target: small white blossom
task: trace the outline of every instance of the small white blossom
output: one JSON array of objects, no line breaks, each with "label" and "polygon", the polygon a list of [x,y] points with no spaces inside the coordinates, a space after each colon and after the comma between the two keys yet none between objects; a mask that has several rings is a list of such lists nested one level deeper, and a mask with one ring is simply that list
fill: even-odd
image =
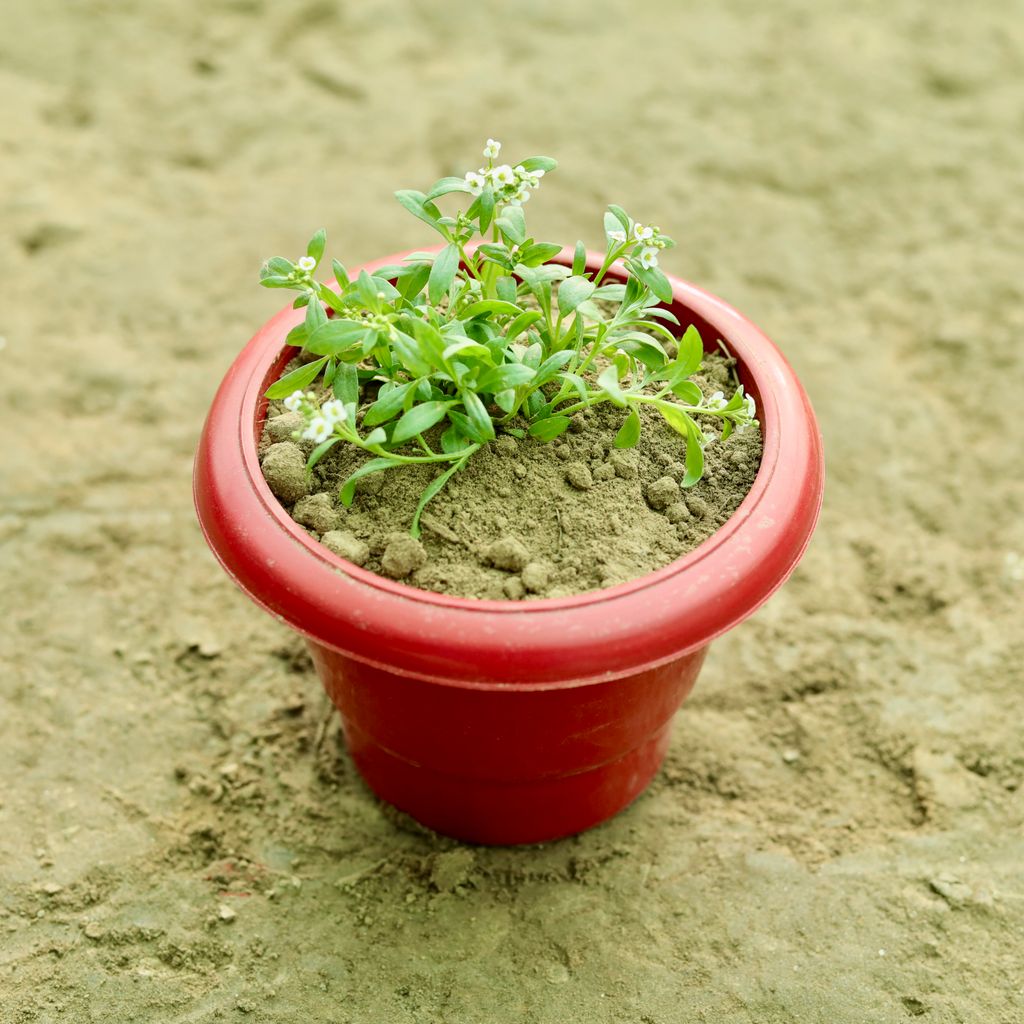
[{"label": "small white blossom", "polygon": [[487,182],[483,170],[476,172],[471,171],[466,173],[465,180],[469,188],[472,195],[477,196],[481,194]]},{"label": "small white blossom", "polygon": [[634,235],[637,241],[642,242],[646,242],[654,238],[655,232],[655,228],[637,223],[634,226]]},{"label": "small white blossom", "polygon": [[624,230],[615,230],[607,232],[608,238],[619,243],[624,243],[626,240],[626,235]]},{"label": "small white blossom", "polygon": [[514,185],[516,184],[516,177],[515,173],[510,165],[504,164],[494,168],[489,172],[491,180],[495,187],[502,188]]},{"label": "small white blossom", "polygon": [[497,158],[501,148],[501,143],[498,141],[491,138],[488,138],[482,154],[489,159]]},{"label": "small white blossom", "polygon": [[330,421],[332,425],[340,422],[344,422],[347,418],[347,413],[343,404],[340,400],[334,399],[323,404],[321,411],[322,415]]},{"label": "small white blossom", "polygon": [[756,405],[753,396],[749,395],[745,396],[744,408],[747,417],[752,421],[756,418]]},{"label": "small white blossom", "polygon": [[283,405],[290,411],[295,412],[300,411],[305,396],[301,390],[297,390],[284,399]]},{"label": "small white blossom", "polygon": [[312,441],[316,443],[320,443],[328,439],[333,432],[333,425],[327,418],[322,415],[317,415],[311,419],[302,434],[302,438]]},{"label": "small white blossom", "polygon": [[649,269],[658,266],[658,249],[653,247],[648,246],[643,248],[640,254],[639,260],[642,266]]},{"label": "small white blossom", "polygon": [[516,205],[520,205],[530,200],[531,194],[527,188],[523,188],[512,198],[511,202]]},{"label": "small white blossom", "polygon": [[724,396],[723,392],[719,390],[714,392],[706,401],[706,407],[711,410],[722,410],[728,403]]},{"label": "small white blossom", "polygon": [[316,266],[316,260],[311,256],[302,256],[298,261],[298,265],[300,269],[306,272],[310,272],[314,270]]}]

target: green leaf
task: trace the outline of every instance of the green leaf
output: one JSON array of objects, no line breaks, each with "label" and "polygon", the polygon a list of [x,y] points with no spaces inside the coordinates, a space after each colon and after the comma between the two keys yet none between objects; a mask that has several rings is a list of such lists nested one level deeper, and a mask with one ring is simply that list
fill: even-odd
[{"label": "green leaf", "polygon": [[459,250],[457,246],[449,243],[436,257],[428,277],[428,295],[430,303],[436,306],[448,291],[455,277],[459,264]]},{"label": "green leaf", "polygon": [[354,422],[359,401],[359,379],[357,366],[353,363],[342,362],[338,366],[333,382],[333,392],[336,398],[342,402],[348,414],[350,422]]},{"label": "green leaf", "polygon": [[597,384],[604,393],[608,395],[613,404],[624,408],[627,403],[626,398],[619,384],[618,369],[613,365],[607,367],[598,377]]},{"label": "green leaf", "polygon": [[690,324],[678,342],[678,350],[676,362],[680,369],[680,374],[685,377],[689,376],[699,368],[703,359],[704,347],[700,334],[696,327]]},{"label": "green leaf", "polygon": [[340,287],[344,290],[349,282],[347,271],[343,265],[336,259],[332,259],[332,270],[336,280]]},{"label": "green leaf", "polygon": [[703,398],[701,390],[696,384],[688,380],[683,380],[674,384],[671,389],[674,394],[683,401],[690,405],[696,406],[700,404]]},{"label": "green leaf", "polygon": [[444,418],[448,409],[454,402],[431,401],[415,405],[398,420],[391,438],[393,444],[399,444],[424,432]]},{"label": "green leaf", "polygon": [[306,307],[305,324],[307,331],[310,336],[321,326],[327,323],[328,319],[320,301],[310,301]]},{"label": "green leaf", "polygon": [[363,426],[372,427],[388,421],[402,409],[406,397],[412,388],[416,386],[417,381],[412,381],[393,388],[385,392],[382,388],[376,401],[367,409],[363,421]]},{"label": "green leaf", "polygon": [[341,486],[339,494],[342,504],[346,507],[350,506],[354,497],[356,484],[358,480],[370,474],[393,468],[400,464],[391,459],[380,457],[371,460],[361,466],[350,475]]},{"label": "green leaf", "polygon": [[414,190],[400,190],[395,192],[395,196],[399,203],[415,216],[442,234],[446,238],[450,238],[446,227],[437,223],[441,216],[440,212],[434,204],[428,201],[426,196],[422,193]]},{"label": "green leaf", "polygon": [[529,367],[519,363],[507,363],[487,371],[480,377],[476,386],[478,391],[486,393],[496,393],[506,389],[515,388],[534,380],[535,371]]},{"label": "green leaf", "polygon": [[441,439],[441,447],[443,452],[447,454],[454,454],[468,447],[471,443],[453,422],[442,434]]},{"label": "green leaf", "polygon": [[543,170],[545,173],[556,169],[558,165],[556,160],[552,158],[544,156],[534,156],[520,162],[520,164],[526,171]]},{"label": "green leaf", "polygon": [[526,235],[525,217],[521,207],[508,206],[496,220],[495,224],[509,242],[519,245],[525,243]]},{"label": "green leaf", "polygon": [[685,488],[691,487],[698,482],[703,474],[704,458],[701,443],[704,437],[701,429],[686,412],[674,404],[666,402],[656,402],[657,407],[664,418],[673,428],[687,439],[686,452],[686,471],[681,485]]},{"label": "green leaf", "polygon": [[510,342],[534,323],[542,318],[542,313],[536,310],[530,310],[520,313],[508,326],[505,336],[506,341]]},{"label": "green leaf", "polygon": [[514,279],[509,276],[502,276],[495,282],[495,288],[499,299],[510,304],[515,305],[517,300],[517,284]]},{"label": "green leaf", "polygon": [[605,212],[603,216],[603,225],[609,250],[615,246],[619,246],[623,243],[612,238],[613,233],[622,232],[623,230],[619,221],[611,212]]},{"label": "green leaf", "polygon": [[483,345],[468,338],[460,338],[446,347],[442,354],[442,359],[446,363],[458,354],[463,362],[468,358],[476,358],[483,359],[489,366],[493,361],[490,349]]},{"label": "green leaf", "polygon": [[586,402],[589,397],[588,389],[585,381],[579,375],[567,371],[557,375],[572,387],[582,401]]},{"label": "green leaf", "polygon": [[264,396],[270,399],[276,399],[288,397],[295,391],[304,389],[317,377],[327,362],[326,356],[312,362],[308,363],[285,375],[267,389]]},{"label": "green leaf", "polygon": [[366,307],[375,312],[380,312],[380,301],[375,281],[365,270],[362,270],[358,276],[356,290],[360,301]]},{"label": "green leaf", "polygon": [[432,268],[432,264],[419,264],[411,272],[398,280],[398,291],[403,298],[410,301],[421,292],[428,279]]},{"label": "green leaf", "polygon": [[305,347],[309,352],[319,355],[335,356],[359,344],[366,329],[365,322],[339,319],[326,320],[314,331],[307,336]]},{"label": "green leaf", "polygon": [[304,347],[307,336],[306,326],[304,322],[298,324],[289,331],[285,338],[286,344],[292,346],[300,348]]},{"label": "green leaf", "polygon": [[572,268],[572,275],[577,276],[582,275],[586,268],[586,249],[583,241],[577,241],[574,252],[574,258]]},{"label": "green leaf", "polygon": [[296,267],[293,262],[283,257],[270,257],[262,266],[260,272],[260,278],[271,276],[281,276],[286,277],[295,271]]},{"label": "green leaf", "polygon": [[499,299],[484,299],[472,303],[461,312],[460,317],[464,319],[470,319],[478,315],[489,313],[506,316],[519,316],[522,312],[516,304]]},{"label": "green leaf", "polygon": [[420,537],[420,517],[427,503],[440,492],[450,478],[464,466],[466,456],[456,461],[446,470],[432,481],[424,490],[420,498],[413,516],[410,532],[414,538]]},{"label": "green leaf", "polygon": [[643,267],[638,261],[630,260],[628,265],[637,278],[641,281],[663,302],[671,302],[673,297],[672,287],[665,275],[658,267]]},{"label": "green leaf", "polygon": [[516,392],[513,388],[500,391],[494,393],[494,402],[507,414],[511,414],[516,404]]},{"label": "green leaf", "polygon": [[556,377],[560,369],[574,357],[575,353],[571,348],[554,353],[542,362],[537,369],[534,384],[539,386]]},{"label": "green leaf", "polygon": [[668,361],[668,355],[656,338],[639,332],[630,332],[621,336],[615,336],[615,343],[626,352],[632,355],[650,369],[656,371],[662,369]]},{"label": "green leaf", "polygon": [[[421,319],[415,319],[412,325],[414,335],[420,355],[427,360],[431,368],[440,368],[444,362],[445,339],[433,324]],[[428,373],[416,373],[417,376],[425,377]]]},{"label": "green leaf", "polygon": [[701,479],[704,469],[704,458],[702,446],[697,436],[700,429],[695,424],[687,440],[685,465],[686,469],[681,485],[684,488],[692,487]]},{"label": "green leaf", "polygon": [[528,433],[543,442],[548,442],[564,433],[571,423],[571,418],[564,416],[554,415],[537,421],[530,426]]},{"label": "green leaf", "polygon": [[490,243],[485,243],[477,246],[476,253],[484,257],[488,260],[496,263],[506,269],[512,269],[513,263],[510,255],[510,251],[507,246]]},{"label": "green leaf", "polygon": [[615,447],[623,449],[634,447],[640,438],[641,430],[641,419],[635,406],[631,406],[629,413],[619,430],[614,441]]},{"label": "green leaf", "polygon": [[426,197],[428,201],[453,192],[458,192],[469,193],[471,189],[463,177],[448,176],[440,179],[435,183]]},{"label": "green leaf", "polygon": [[307,255],[313,257],[316,261],[318,265],[323,257],[326,241],[326,230],[321,227],[313,236],[310,240],[307,247]]},{"label": "green leaf", "polygon": [[537,267],[545,263],[560,252],[562,247],[553,243],[535,243],[519,251],[518,256],[519,262],[525,267]]},{"label": "green leaf", "polygon": [[558,308],[561,316],[565,316],[574,310],[582,302],[590,298],[596,287],[594,282],[583,276],[570,276],[558,286]]},{"label": "green leaf", "polygon": [[396,330],[395,335],[391,342],[391,348],[402,364],[415,377],[427,377],[435,367],[424,358],[416,341],[403,331]]},{"label": "green leaf", "polygon": [[492,186],[488,185],[484,189],[477,201],[479,205],[479,215],[480,233],[485,234],[489,227],[494,214],[495,202]]},{"label": "green leaf", "polygon": [[347,314],[349,309],[343,298],[326,285],[322,284],[317,284],[317,293],[322,301],[337,313]]},{"label": "green leaf", "polygon": [[619,223],[623,231],[625,231],[628,239],[630,230],[630,219],[623,208],[614,204],[609,204],[608,210]]},{"label": "green leaf", "polygon": [[474,432],[468,435],[474,439],[481,438],[485,441],[492,440],[495,436],[494,426],[485,406],[477,394],[471,391],[466,391],[459,394]]},{"label": "green leaf", "polygon": [[596,289],[593,298],[608,301],[622,303],[625,297],[626,286],[622,284],[615,283],[603,285]]}]

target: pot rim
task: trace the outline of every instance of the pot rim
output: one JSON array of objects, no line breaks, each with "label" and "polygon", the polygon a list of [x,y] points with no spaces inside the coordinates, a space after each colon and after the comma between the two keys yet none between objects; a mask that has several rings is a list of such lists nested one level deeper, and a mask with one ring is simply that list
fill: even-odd
[{"label": "pot rim", "polygon": [[[264,481],[257,452],[258,427],[265,417],[268,374],[283,353],[285,336],[304,314],[287,306],[262,327],[235,360],[212,405],[196,457],[193,493],[204,536],[223,567],[252,599],[309,638],[379,668],[451,685],[532,689],[579,684],[657,667],[707,644],[753,612],[787,579],[807,546],[822,504],[824,468],[821,438],[808,398],[782,353],[757,327],[717,296],[670,275],[674,306],[681,322],[696,321],[709,350],[714,336],[722,340],[757,401],[763,440],[762,461],[750,491],[727,521],[692,551],[658,570],[614,586],[565,597],[521,601],[466,598],[427,591],[375,574],[333,554],[295,523]],[[356,272],[399,262],[409,253],[400,253],[355,267]],[[522,655],[537,661],[531,682],[523,683]],[[599,267],[604,254],[587,252],[588,269]],[[553,261],[571,265],[574,251],[565,248]],[[283,593],[274,594],[274,571],[286,577]],[[452,645],[451,630],[478,634]],[[623,280],[626,270],[617,262],[607,276]],[[633,626],[626,630],[606,619],[625,616]],[[443,633],[446,654],[432,650]],[[644,658],[644,636],[653,643]]]}]

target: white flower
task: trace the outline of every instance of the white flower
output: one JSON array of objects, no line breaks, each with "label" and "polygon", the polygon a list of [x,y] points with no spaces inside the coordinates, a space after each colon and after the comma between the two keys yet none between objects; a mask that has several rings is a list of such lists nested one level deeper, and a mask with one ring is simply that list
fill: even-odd
[{"label": "white flower", "polygon": [[487,182],[482,169],[479,173],[471,171],[466,173],[465,180],[469,188],[472,195],[477,196],[481,194]]},{"label": "white flower", "polygon": [[638,223],[634,225],[634,235],[637,241],[644,242],[651,240],[655,236],[655,231],[653,227],[647,226]]},{"label": "white flower", "polygon": [[330,421],[332,425],[340,422],[344,422],[347,418],[347,413],[343,404],[340,400],[334,399],[323,404],[321,411],[322,415]]},{"label": "white flower", "polygon": [[489,172],[490,178],[494,186],[500,188],[511,186],[516,184],[516,177],[515,173],[510,165],[505,164],[494,168]]},{"label": "white flower", "polygon": [[749,395],[745,396],[744,410],[746,415],[751,422],[756,418],[756,404],[753,396]]},{"label": "white flower", "polygon": [[482,154],[489,159],[493,159],[497,157],[501,148],[501,143],[498,141],[491,138],[488,138]]},{"label": "white flower", "polygon": [[621,230],[607,231],[607,235],[610,240],[622,243],[626,241],[626,236],[625,231]]},{"label": "white flower", "polygon": [[322,415],[317,415],[310,420],[306,428],[302,433],[302,438],[316,443],[320,443],[328,439],[331,435],[333,431],[333,424],[329,422],[327,418]]},{"label": "white flower", "polygon": [[305,396],[301,390],[297,390],[284,399],[283,405],[290,411],[295,412],[300,411]]},{"label": "white flower", "polygon": [[298,265],[300,269],[306,272],[310,272],[314,270],[316,266],[316,260],[311,256],[302,256],[298,261]]},{"label": "white flower", "polygon": [[512,202],[516,204],[521,204],[529,201],[531,194],[528,189],[524,187],[513,197]]},{"label": "white flower", "polygon": [[728,403],[724,396],[723,392],[719,390],[714,392],[706,401],[706,407],[711,410],[722,410]]},{"label": "white flower", "polygon": [[658,255],[659,249],[649,246],[642,249],[639,259],[642,266],[649,269],[658,266]]}]

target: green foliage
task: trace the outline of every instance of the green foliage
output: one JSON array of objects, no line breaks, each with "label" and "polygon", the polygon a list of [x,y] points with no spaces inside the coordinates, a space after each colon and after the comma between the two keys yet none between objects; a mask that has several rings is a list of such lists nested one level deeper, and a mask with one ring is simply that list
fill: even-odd
[{"label": "green foliage", "polygon": [[[318,443],[309,460],[310,467],[340,440],[357,446],[374,455],[345,482],[340,497],[348,504],[361,477],[409,463],[437,463],[441,471],[425,490],[411,528],[415,535],[422,508],[478,449],[503,431],[548,442],[565,432],[576,412],[607,401],[626,411],[615,445],[635,446],[641,434],[640,405],[652,404],[685,441],[686,487],[701,479],[704,447],[713,438],[697,423],[700,417],[720,421],[722,439],[754,422],[754,402],[739,389],[728,402],[719,393],[706,399],[690,378],[701,366],[704,343],[694,325],[673,333],[672,286],[658,266],[658,254],[675,243],[654,227],[637,223],[620,207],[611,204],[604,216],[605,254],[598,269],[587,269],[585,244],[576,242],[569,266],[554,261],[563,247],[530,236],[522,207],[556,163],[549,157],[531,157],[514,166],[497,163],[500,144],[488,139],[485,166],[462,177],[441,178],[426,193],[404,189],[394,194],[401,205],[442,237],[439,250],[412,253],[402,264],[361,273],[353,280],[340,262],[332,259],[333,283],[323,284],[316,278],[326,247],[325,231],[316,232],[298,262],[274,256],[261,268],[261,285],[296,290],[295,307],[305,307],[304,320],[289,333],[288,341],[316,358],[278,380],[266,393],[304,416],[302,436]],[[322,404],[308,388],[320,377],[334,396]],[[627,282],[602,283],[613,264],[626,267]],[[436,203],[440,198],[466,207],[446,216]]]}]

